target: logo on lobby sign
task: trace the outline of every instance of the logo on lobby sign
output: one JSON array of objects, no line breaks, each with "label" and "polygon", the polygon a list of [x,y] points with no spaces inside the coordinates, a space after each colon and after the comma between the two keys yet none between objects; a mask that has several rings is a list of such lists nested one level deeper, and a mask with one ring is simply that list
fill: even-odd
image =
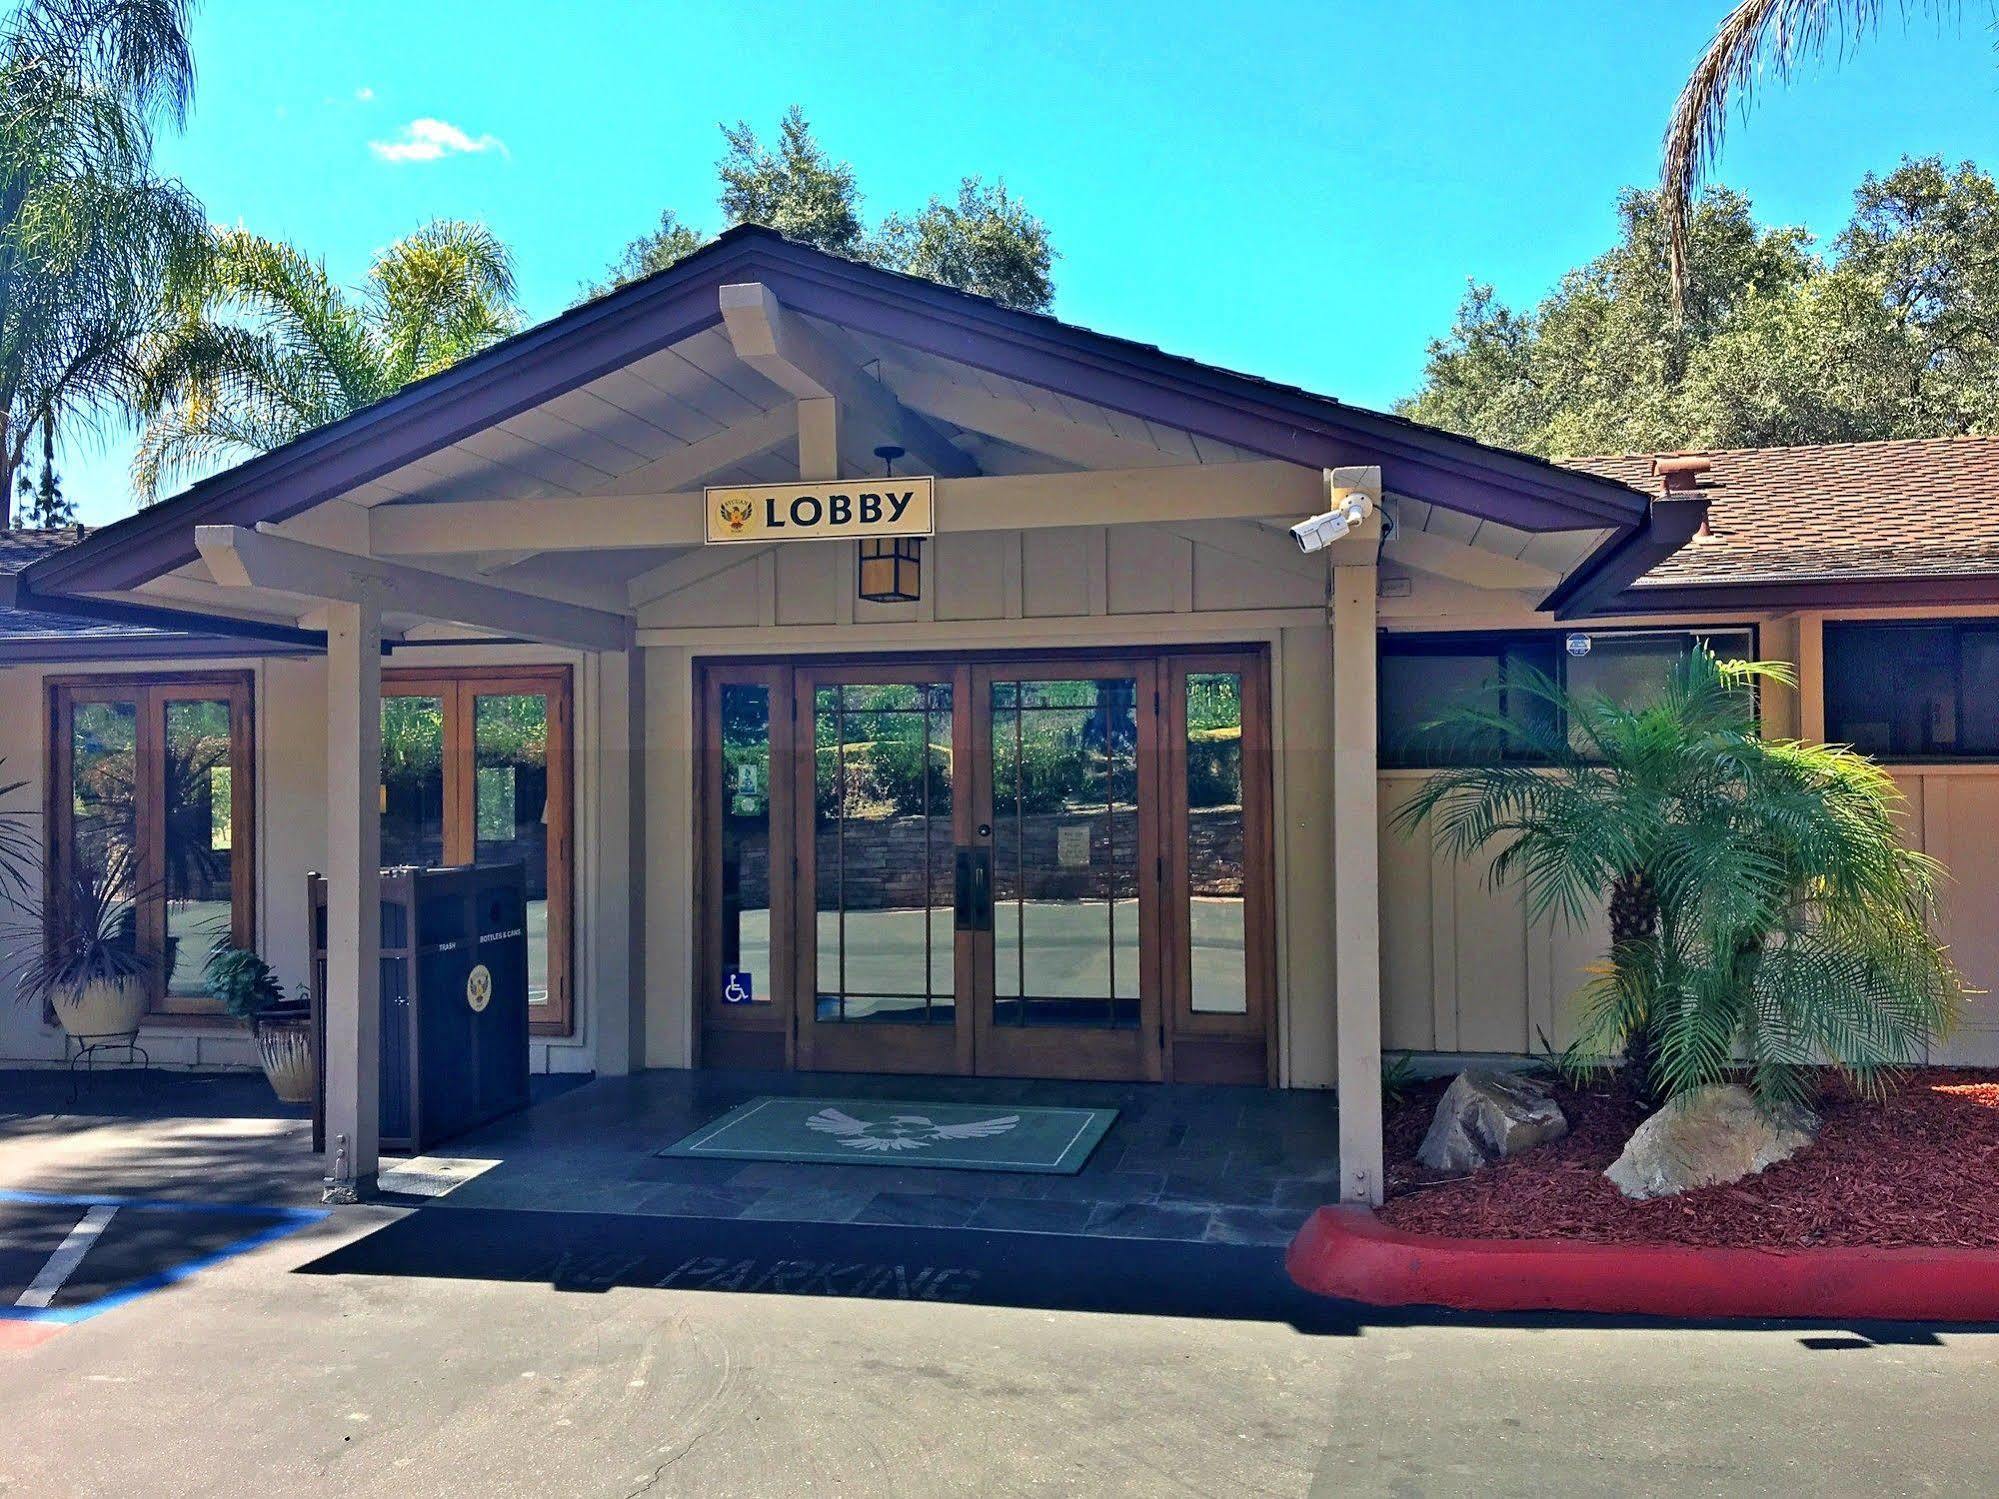
[{"label": "logo on lobby sign", "polygon": [[754,515],[754,508],[750,500],[743,498],[721,500],[717,511],[722,522],[731,534],[741,534],[745,529]]}]

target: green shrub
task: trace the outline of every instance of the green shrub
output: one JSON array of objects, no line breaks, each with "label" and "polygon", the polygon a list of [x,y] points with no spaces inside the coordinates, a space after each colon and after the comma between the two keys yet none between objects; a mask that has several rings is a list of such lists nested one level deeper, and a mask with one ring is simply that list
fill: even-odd
[{"label": "green shrub", "polygon": [[227,945],[226,941],[218,943],[208,962],[205,973],[207,991],[230,1015],[240,1019],[253,1020],[262,1012],[285,1001],[285,993],[272,968],[254,950]]}]

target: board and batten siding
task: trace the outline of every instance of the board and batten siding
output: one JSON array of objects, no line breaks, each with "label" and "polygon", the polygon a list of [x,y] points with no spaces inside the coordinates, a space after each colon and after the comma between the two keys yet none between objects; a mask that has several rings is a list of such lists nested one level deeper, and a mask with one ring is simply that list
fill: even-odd
[{"label": "board and batten siding", "polygon": [[[1491,889],[1486,858],[1454,859],[1441,849],[1429,826],[1408,834],[1389,824],[1394,812],[1409,800],[1428,772],[1384,771],[1380,778],[1384,1047],[1393,1051],[1538,1055],[1560,1050],[1575,1035],[1576,995],[1608,948],[1608,924],[1600,912],[1579,928],[1551,917],[1530,923],[1515,888]],[[1906,797],[1910,844],[1945,865],[1941,936],[1971,988],[1962,1026],[1927,1058],[1942,1065],[1999,1065],[1999,766],[1887,766]]]},{"label": "board and batten siding", "polygon": [[1905,812],[1912,846],[1939,860],[1947,871],[1941,894],[1943,920],[1940,934],[1971,990],[1959,1031],[1932,1050],[1931,1062],[1948,1065],[1999,1065],[1999,765],[1887,765],[1907,800]]},{"label": "board and batten siding", "polygon": [[1383,1046],[1393,1051],[1542,1055],[1560,1051],[1574,1035],[1575,994],[1607,946],[1608,926],[1600,912],[1580,928],[1550,917],[1530,921],[1515,888],[1491,888],[1487,858],[1455,860],[1441,847],[1430,823],[1408,832],[1390,824],[1398,811],[1416,794],[1428,771],[1386,771],[1380,775]]}]

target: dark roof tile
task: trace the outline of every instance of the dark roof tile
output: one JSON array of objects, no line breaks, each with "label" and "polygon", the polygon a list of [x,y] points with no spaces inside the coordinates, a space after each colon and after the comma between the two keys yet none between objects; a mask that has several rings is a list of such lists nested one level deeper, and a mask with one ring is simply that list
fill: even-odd
[{"label": "dark roof tile", "polygon": [[[1709,530],[1653,570],[1637,586],[1805,582],[1823,579],[1974,576],[1999,573],[1999,437],[1969,436],[1755,449],[1691,450],[1683,454],[1710,460],[1694,491],[1710,498]],[[1661,490],[1650,453],[1567,459],[1569,466],[1655,493]]]}]

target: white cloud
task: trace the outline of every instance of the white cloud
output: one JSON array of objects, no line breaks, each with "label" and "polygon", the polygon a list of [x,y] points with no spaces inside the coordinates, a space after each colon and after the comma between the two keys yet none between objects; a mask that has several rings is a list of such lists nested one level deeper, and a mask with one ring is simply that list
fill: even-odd
[{"label": "white cloud", "polygon": [[379,159],[390,162],[430,162],[452,155],[497,151],[504,156],[508,154],[505,144],[497,137],[489,133],[474,138],[461,128],[446,121],[426,117],[413,120],[403,128],[400,139],[392,141],[370,141],[370,150]]},{"label": "white cloud", "polygon": [[354,97],[356,101],[365,103],[372,102],[375,96],[372,87],[362,86],[355,90]]}]

